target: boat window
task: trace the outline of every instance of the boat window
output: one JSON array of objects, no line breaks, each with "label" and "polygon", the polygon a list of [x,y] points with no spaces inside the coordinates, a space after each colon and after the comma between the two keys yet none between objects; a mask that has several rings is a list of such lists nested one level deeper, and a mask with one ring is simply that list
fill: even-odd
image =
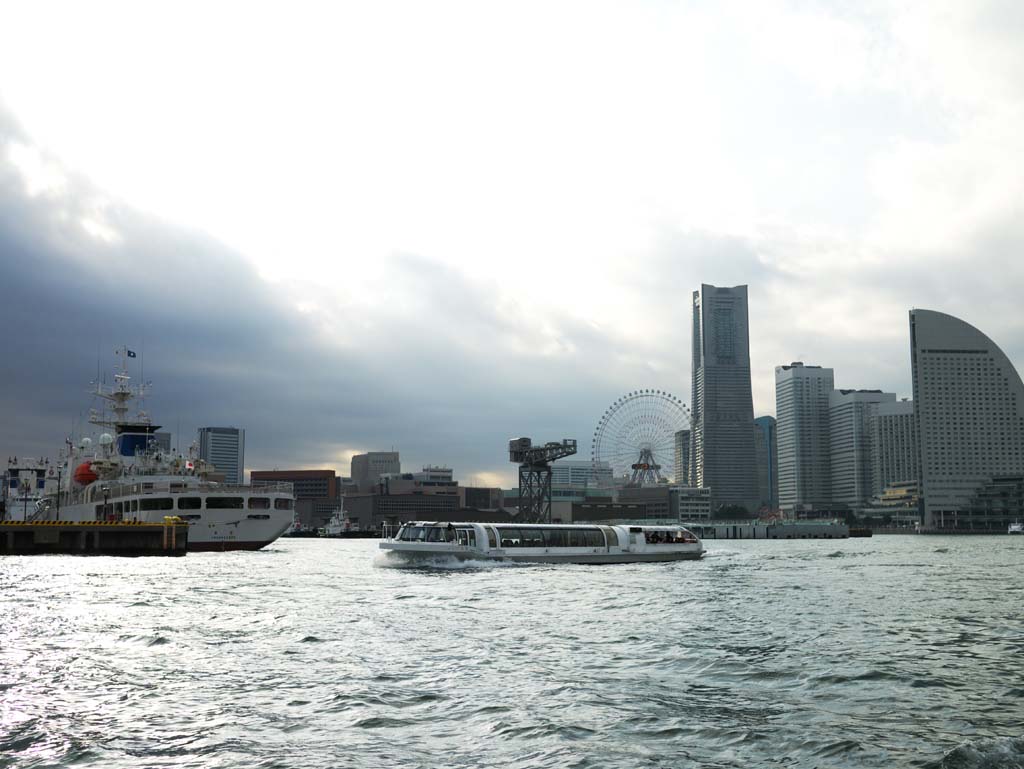
[{"label": "boat window", "polygon": [[202,497],[179,497],[177,500],[177,505],[179,510],[194,509],[201,509],[202,505]]},{"label": "boat window", "polygon": [[606,528],[603,531],[607,540],[607,547],[618,547],[620,546],[618,534],[614,529]]},{"label": "boat window", "polygon": [[495,531],[493,527],[486,527],[488,538],[488,544],[490,548],[497,548],[497,537]]},{"label": "boat window", "polygon": [[114,504],[114,511],[117,516],[123,513],[123,503],[119,502]]},{"label": "boat window", "polygon": [[585,543],[587,547],[605,547],[605,539],[600,530],[596,529],[588,529],[583,532],[585,536]]},{"label": "boat window", "polygon": [[143,511],[160,511],[173,509],[174,500],[170,498],[145,498],[141,500],[140,509]]},{"label": "boat window", "polygon": [[206,498],[206,509],[239,509],[243,508],[243,497],[210,496]]},{"label": "boat window", "polygon": [[404,541],[424,541],[426,534],[426,530],[424,527],[415,526],[411,527],[404,527],[399,537]]},{"label": "boat window", "polygon": [[456,529],[457,544],[465,546],[476,547],[476,534],[473,529],[463,528]]},{"label": "boat window", "polygon": [[266,520],[271,517],[267,514],[248,514],[247,517],[249,519]]},{"label": "boat window", "polygon": [[521,547],[521,533],[519,529],[505,528],[499,528],[498,531],[500,538],[502,548],[513,547]]},{"label": "boat window", "polygon": [[521,529],[520,534],[521,547],[545,547],[545,535],[544,530],[538,529]]},{"label": "boat window", "polygon": [[569,530],[563,529],[545,529],[543,532],[545,545],[549,547],[565,547],[569,546]]},{"label": "boat window", "polygon": [[248,501],[248,509],[270,509],[270,502],[269,498],[257,497],[250,497]]},{"label": "boat window", "polygon": [[289,498],[278,498],[274,500],[274,505],[275,509],[280,510],[290,510],[293,508],[293,504],[294,500]]},{"label": "boat window", "polygon": [[431,542],[437,542],[446,541],[446,533],[444,528],[435,526],[427,528],[427,534],[426,541]]}]

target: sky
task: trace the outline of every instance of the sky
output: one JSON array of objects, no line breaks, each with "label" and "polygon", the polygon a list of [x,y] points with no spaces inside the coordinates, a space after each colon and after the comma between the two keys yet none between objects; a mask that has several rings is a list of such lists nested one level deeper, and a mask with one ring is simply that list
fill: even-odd
[{"label": "sky", "polygon": [[836,386],[911,394],[907,310],[916,306],[954,314],[988,334],[1020,369],[1024,363],[1024,162],[1024,5],[1014,1],[842,2],[611,2],[137,3],[40,1],[6,6],[0,33],[0,319],[6,338],[0,401],[0,454],[55,456],[68,433],[81,434],[92,381],[113,369],[120,345],[140,352],[138,377],[154,383],[145,408],[186,445],[202,424],[245,427],[247,469],[329,467],[347,476],[352,453],[399,449],[405,470],[443,463],[466,484],[515,485],[507,439],[578,440],[585,460],[600,417],[617,398],[639,388],[663,389],[690,403],[691,293],[701,285],[748,285],[754,415],[775,414],[774,366],[797,360],[835,368]]}]

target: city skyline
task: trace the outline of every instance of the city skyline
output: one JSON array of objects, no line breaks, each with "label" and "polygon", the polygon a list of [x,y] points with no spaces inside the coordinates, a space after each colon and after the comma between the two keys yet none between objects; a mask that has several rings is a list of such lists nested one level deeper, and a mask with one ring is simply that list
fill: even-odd
[{"label": "city skyline", "polygon": [[[125,343],[144,356],[153,417],[185,447],[203,424],[235,424],[246,429],[248,468],[347,466],[352,454],[395,447],[410,464],[445,463],[480,485],[513,485],[504,447],[512,436],[587,441],[605,406],[624,391],[654,387],[690,400],[690,292],[702,285],[748,285],[754,417],[775,414],[774,367],[801,360],[834,368],[837,388],[912,394],[906,310],[922,306],[960,318],[995,338],[1018,370],[1024,369],[1024,331],[1018,322],[1019,286],[1024,285],[1020,115],[1024,97],[1012,73],[1024,67],[1024,54],[997,7],[965,2],[902,9],[779,2],[757,6],[554,6],[498,11],[444,3],[404,10],[417,34],[392,35],[394,15],[376,8],[310,9],[305,15],[247,8],[251,37],[232,35],[235,14],[206,14],[207,35],[196,39],[188,10],[171,18],[140,7],[119,14],[70,4],[11,8],[0,31],[0,251],[5,288],[0,318],[12,344],[0,404],[0,452],[53,456],[89,406],[88,383],[115,363],[105,352]],[[190,39],[188,66],[175,66],[179,39]],[[153,38],[138,29],[179,31]],[[341,87],[346,99],[322,99]]]}]

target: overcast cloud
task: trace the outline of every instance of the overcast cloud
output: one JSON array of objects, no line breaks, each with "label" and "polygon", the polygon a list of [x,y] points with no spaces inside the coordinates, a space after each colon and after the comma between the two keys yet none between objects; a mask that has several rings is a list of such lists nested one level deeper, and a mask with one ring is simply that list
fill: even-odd
[{"label": "overcast cloud", "polygon": [[121,343],[144,352],[153,418],[190,441],[203,424],[233,424],[247,428],[247,464],[252,468],[333,466],[346,475],[352,452],[397,448],[406,467],[450,463],[464,482],[511,484],[506,439],[578,437],[585,458],[594,426],[609,403],[633,388],[662,388],[690,401],[690,293],[701,284],[749,284],[755,412],[774,413],[773,366],[795,360],[835,367],[837,385],[910,393],[907,309],[920,306],[958,315],[990,335],[1019,367],[1024,363],[1024,174],[1023,9],[1015,2],[920,3],[477,3],[237,6],[176,5],[173,17],[131,4],[32,3],[11,10],[0,32],[0,316],[7,339],[0,399],[0,454],[53,454],[89,407],[88,386]]}]

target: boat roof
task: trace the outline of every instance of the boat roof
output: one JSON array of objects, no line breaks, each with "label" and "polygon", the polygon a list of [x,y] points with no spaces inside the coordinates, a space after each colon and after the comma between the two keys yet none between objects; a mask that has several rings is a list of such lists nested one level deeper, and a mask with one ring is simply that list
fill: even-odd
[{"label": "boat roof", "polygon": [[406,521],[400,526],[441,526],[446,527],[450,525],[454,527],[478,525],[489,525],[504,528],[555,529],[566,528],[596,528],[600,527],[623,528],[640,531],[676,531],[686,528],[683,524],[662,524],[654,525],[632,524],[576,523],[548,524],[515,522],[477,522],[467,521],[463,522],[455,521]]}]

